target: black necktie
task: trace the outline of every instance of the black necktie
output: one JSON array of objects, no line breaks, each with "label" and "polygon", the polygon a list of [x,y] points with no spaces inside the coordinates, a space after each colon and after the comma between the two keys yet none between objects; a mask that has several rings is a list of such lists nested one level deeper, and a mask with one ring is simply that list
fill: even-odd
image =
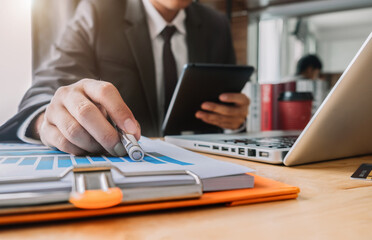
[{"label": "black necktie", "polygon": [[166,110],[167,110],[177,82],[177,70],[176,63],[171,47],[171,38],[177,29],[173,26],[168,26],[164,28],[165,29],[161,32],[161,36],[162,36],[164,40],[163,55],[163,72],[164,76],[165,94],[165,110],[164,114],[166,114]]}]

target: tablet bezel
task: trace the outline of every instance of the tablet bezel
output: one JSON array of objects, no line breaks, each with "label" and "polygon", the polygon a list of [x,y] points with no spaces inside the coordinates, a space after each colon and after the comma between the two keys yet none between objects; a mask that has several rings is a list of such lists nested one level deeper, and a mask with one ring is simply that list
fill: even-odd
[{"label": "tablet bezel", "polygon": [[[200,106],[202,102],[209,101],[218,102],[218,97],[221,93],[228,92],[240,92],[249,80],[255,69],[251,66],[219,64],[201,64],[194,63],[190,64],[186,64],[179,79],[175,89],[162,126],[162,131],[163,135],[173,135],[186,134],[205,133],[222,132],[221,128],[204,123],[200,119],[196,119],[195,114],[197,109],[201,109]],[[203,89],[205,97],[203,101],[198,100],[202,97],[197,97],[198,89]],[[191,104],[189,101],[185,108],[185,103],[184,99],[195,100]],[[210,78],[200,79],[206,75],[212,76]],[[181,120],[186,118],[187,123],[186,124]],[[182,123],[185,127],[183,129],[179,127]],[[209,92],[204,91],[209,88]],[[232,82],[231,78],[235,78]],[[174,130],[178,128],[180,130]]]}]

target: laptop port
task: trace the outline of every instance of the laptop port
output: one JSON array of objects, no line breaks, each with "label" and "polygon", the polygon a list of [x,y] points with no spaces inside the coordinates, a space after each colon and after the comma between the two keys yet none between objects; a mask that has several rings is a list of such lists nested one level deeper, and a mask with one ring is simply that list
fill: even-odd
[{"label": "laptop port", "polygon": [[269,157],[269,152],[259,152],[259,156],[262,157]]},{"label": "laptop port", "polygon": [[210,147],[209,145],[198,144],[199,147],[207,148],[211,148]]},{"label": "laptop port", "polygon": [[219,146],[217,146],[213,145],[212,149],[215,150],[219,150]]},{"label": "laptop port", "polygon": [[248,149],[248,156],[253,157],[257,156],[256,155],[256,150],[254,149]]},{"label": "laptop port", "polygon": [[221,150],[224,151],[229,151],[229,148],[227,147],[222,147]]},{"label": "laptop port", "polygon": [[231,148],[231,152],[235,153],[236,151],[236,149],[235,148]]},{"label": "laptop port", "polygon": [[241,155],[245,155],[245,149],[243,148],[238,148],[238,154]]}]

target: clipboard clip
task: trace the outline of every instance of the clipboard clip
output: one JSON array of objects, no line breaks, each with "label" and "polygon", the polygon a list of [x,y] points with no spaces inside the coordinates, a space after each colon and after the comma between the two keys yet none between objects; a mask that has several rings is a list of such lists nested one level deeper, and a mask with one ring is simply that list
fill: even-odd
[{"label": "clipboard clip", "polygon": [[[203,193],[201,180],[198,176],[190,171],[179,170],[175,171],[132,172],[123,172],[115,166],[109,165],[95,165],[97,166],[87,165],[74,166],[72,170],[73,174],[73,186],[69,201],[76,207],[84,209],[97,209],[111,207],[123,203],[131,203],[148,202],[183,199],[196,198],[200,197]],[[156,176],[183,175],[192,179],[192,183],[176,184],[167,184],[166,186],[128,187],[121,188],[116,185],[113,179],[112,169],[126,178],[137,177]]]},{"label": "clipboard clip", "polygon": [[109,166],[91,167],[88,166],[84,167],[80,167],[76,166],[72,169],[74,178],[73,185],[69,200],[75,207],[87,209],[92,209],[105,208],[117,205],[121,203],[123,196],[121,189],[115,186],[112,176],[111,172],[111,168]]}]

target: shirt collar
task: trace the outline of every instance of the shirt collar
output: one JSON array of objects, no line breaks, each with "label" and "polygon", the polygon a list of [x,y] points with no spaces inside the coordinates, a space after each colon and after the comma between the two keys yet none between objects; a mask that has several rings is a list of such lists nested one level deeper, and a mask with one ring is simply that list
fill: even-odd
[{"label": "shirt collar", "polygon": [[166,21],[164,19],[150,2],[149,0],[142,0],[145,10],[151,39],[155,39],[162,31],[167,25],[171,25],[175,26],[178,32],[184,35],[186,34],[185,24],[184,24],[186,16],[185,10],[183,9],[179,11],[177,15],[173,20],[173,21],[169,23]]}]

